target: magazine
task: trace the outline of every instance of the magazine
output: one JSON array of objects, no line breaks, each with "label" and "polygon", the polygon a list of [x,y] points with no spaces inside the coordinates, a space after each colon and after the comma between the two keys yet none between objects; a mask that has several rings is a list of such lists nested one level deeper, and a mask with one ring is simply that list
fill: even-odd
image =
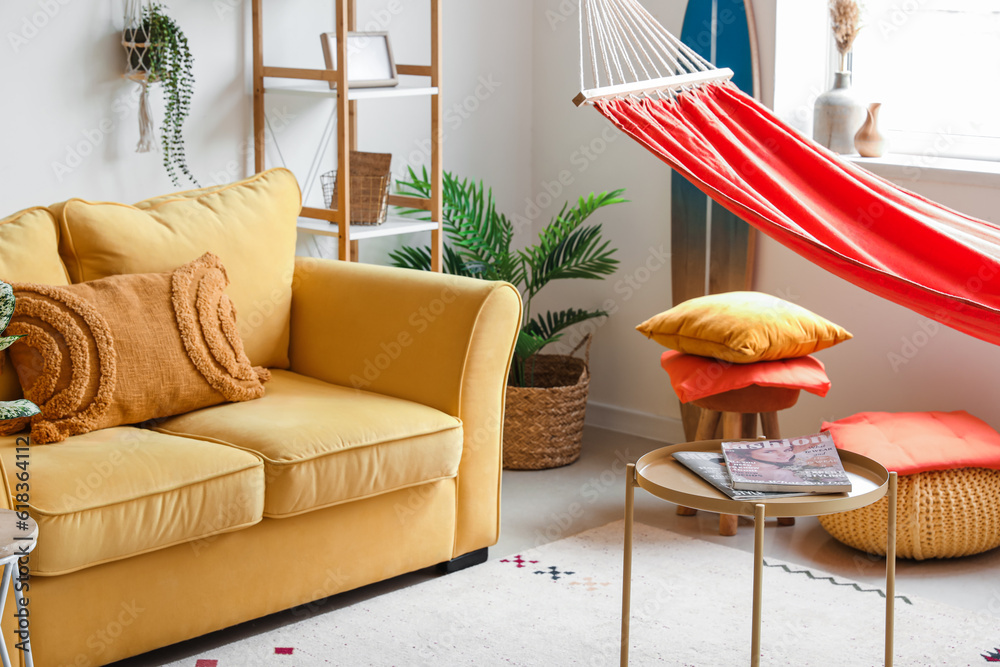
[{"label": "magazine", "polygon": [[734,490],[721,453],[698,451],[682,451],[673,453],[674,458],[715,487],[724,494],[733,499],[743,501],[799,496],[809,494],[793,492],[768,493],[756,491],[742,491]]},{"label": "magazine", "polygon": [[846,492],[851,490],[851,483],[844,469],[830,432],[823,432],[818,434],[778,440],[722,441],[722,448],[734,489],[772,492],[777,491],[800,491],[808,493],[827,493]]}]

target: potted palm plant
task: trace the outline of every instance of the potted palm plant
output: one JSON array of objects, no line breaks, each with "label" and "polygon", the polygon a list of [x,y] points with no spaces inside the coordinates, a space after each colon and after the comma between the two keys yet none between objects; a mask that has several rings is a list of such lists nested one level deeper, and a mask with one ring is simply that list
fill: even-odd
[{"label": "potted palm plant", "polygon": [[[5,336],[3,334],[13,315],[15,307],[15,299],[11,285],[0,281],[0,353],[19,339],[21,335]],[[25,419],[39,413],[38,407],[33,403],[25,399],[20,399],[13,401],[0,401],[0,422],[18,419]],[[4,372],[2,366],[0,366],[0,372]],[[4,361],[0,357],[0,362]]]},{"label": "potted palm plant", "polygon": [[[511,468],[546,468],[569,463],[579,458],[589,374],[586,362],[569,355],[540,355],[545,347],[561,339],[568,328],[585,321],[608,315],[604,310],[570,308],[533,314],[533,303],[540,292],[553,281],[571,279],[600,280],[613,273],[618,265],[614,248],[603,238],[601,224],[583,224],[600,208],[624,202],[622,189],[582,197],[573,205],[566,203],[544,228],[533,245],[517,250],[513,249],[514,222],[498,211],[491,191],[480,182],[461,180],[445,171],[443,193],[443,227],[447,240],[444,247],[443,261],[445,273],[513,283],[520,291],[524,304],[522,327],[515,346],[514,362],[508,384],[504,440],[504,465]],[[431,270],[430,247],[404,247],[389,254],[395,267]],[[420,177],[410,168],[407,180],[397,183],[401,194],[430,198],[431,184],[425,169]],[[429,219],[425,211],[404,211],[408,214]]]}]

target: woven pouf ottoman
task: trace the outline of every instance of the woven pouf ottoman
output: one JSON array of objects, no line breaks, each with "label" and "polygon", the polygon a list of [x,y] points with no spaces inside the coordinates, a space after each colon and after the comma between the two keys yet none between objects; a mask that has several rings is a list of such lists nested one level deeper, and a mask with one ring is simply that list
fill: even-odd
[{"label": "woven pouf ottoman", "polygon": [[[1000,546],[1000,435],[984,422],[964,411],[950,412],[888,413],[880,412],[861,413],[839,421],[823,424],[823,429],[831,431],[837,447],[868,456],[898,474],[896,557],[915,559],[950,558],[977,554]],[[885,555],[887,499],[858,510],[819,517],[820,524],[837,540],[854,548],[877,555]]]}]

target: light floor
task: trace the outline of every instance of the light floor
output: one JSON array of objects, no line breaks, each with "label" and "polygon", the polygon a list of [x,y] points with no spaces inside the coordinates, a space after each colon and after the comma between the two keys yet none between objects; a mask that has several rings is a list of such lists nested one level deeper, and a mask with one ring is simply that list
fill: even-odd
[{"label": "light floor", "polygon": [[[542,471],[505,471],[503,476],[502,533],[498,545],[490,550],[490,558],[499,558],[617,520],[623,517],[625,462],[635,461],[640,455],[660,447],[662,443],[601,429],[587,427],[581,459],[568,467]],[[897,561],[897,593],[922,597],[1000,618],[1000,548],[984,554],[960,559],[921,562],[901,560]],[[765,554],[876,586],[884,585],[884,559],[874,559],[841,544],[829,536],[815,518],[800,518],[794,527],[778,527],[774,521],[768,521],[765,532]],[[674,506],[636,489],[636,521],[748,552],[747,567],[752,567],[753,529],[748,521],[734,537],[719,537],[717,514],[700,513],[693,517],[676,516]],[[288,611],[117,663],[116,667],[157,666],[196,655],[247,636],[303,620],[303,615]],[[364,599],[441,576],[432,568],[329,598],[315,608],[318,613],[328,613]]]}]

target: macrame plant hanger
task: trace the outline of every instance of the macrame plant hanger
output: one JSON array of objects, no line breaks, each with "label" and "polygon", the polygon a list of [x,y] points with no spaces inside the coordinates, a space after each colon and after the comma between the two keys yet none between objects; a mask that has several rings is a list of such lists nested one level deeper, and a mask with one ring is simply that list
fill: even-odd
[{"label": "macrame plant hanger", "polygon": [[155,130],[149,97],[150,39],[148,33],[148,24],[145,20],[150,14],[152,0],[124,0],[125,11],[122,43],[126,52],[126,70],[124,77],[138,83],[141,87],[139,102],[139,124],[140,136],[135,152],[142,153],[155,151]]},{"label": "macrame plant hanger", "polygon": [[[578,106],[602,100],[632,96],[647,96],[662,99],[684,90],[715,82],[725,82],[732,78],[733,70],[726,68],[717,68],[671,34],[636,0],[580,0],[580,92],[573,101]],[[588,59],[592,85],[588,88],[586,77]]]}]

